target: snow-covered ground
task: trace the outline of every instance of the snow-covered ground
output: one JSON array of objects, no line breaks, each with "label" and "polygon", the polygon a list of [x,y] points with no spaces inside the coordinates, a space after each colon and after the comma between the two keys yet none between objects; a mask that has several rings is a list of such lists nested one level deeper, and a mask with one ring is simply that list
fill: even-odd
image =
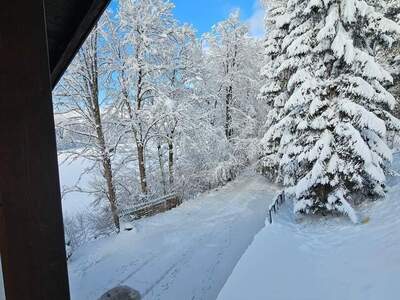
[{"label": "snow-covered ground", "polygon": [[[144,299],[206,299],[215,299],[239,259],[251,242],[254,236],[264,225],[267,208],[276,192],[274,187],[269,186],[263,177],[248,173],[240,179],[222,188],[210,192],[184,203],[179,207],[168,212],[150,218],[136,221],[134,230],[91,242],[75,251],[69,262],[70,283],[72,300],[83,300],[96,299],[107,290],[119,284],[129,285],[137,289],[144,295]],[[63,196],[63,212],[65,216],[73,216],[91,208],[92,199],[89,194],[73,192]],[[60,179],[62,187],[71,187],[76,183],[83,170],[91,165],[84,159],[60,164]],[[91,178],[89,174],[80,179],[80,186],[87,186]],[[0,300],[4,300],[1,293],[3,286],[0,271]],[[60,162],[66,158],[62,153],[59,157]]]},{"label": "snow-covered ground", "polygon": [[267,207],[277,190],[267,184],[264,178],[254,175],[248,175],[220,189],[207,193],[193,200],[186,202],[181,206],[168,212],[136,222],[134,230],[89,243],[75,252],[69,264],[71,291],[73,300],[95,299],[107,290],[117,285],[127,285],[139,290],[146,299],[157,300],[215,299],[239,259],[251,242],[254,236],[264,225]]},{"label": "snow-covered ground", "polygon": [[[400,178],[390,178],[388,182],[390,190],[387,199],[363,206],[360,212],[363,218],[369,217],[368,224],[354,225],[346,218],[306,219],[300,222],[293,219],[290,205],[286,205],[274,219],[273,225],[264,226],[267,207],[277,191],[262,178],[253,174],[247,174],[225,187],[202,195],[169,212],[136,222],[134,230],[94,241],[76,250],[69,263],[72,300],[95,299],[108,289],[121,284],[136,288],[144,295],[144,299],[184,299],[229,300],[241,299],[304,300],[398,300],[400,293],[399,279],[400,275]],[[63,202],[64,211],[68,214],[90,207],[90,199],[78,194],[70,194]],[[82,161],[75,164],[61,166],[61,177],[63,186],[73,183],[82,168]],[[396,155],[395,168],[400,171],[400,155]],[[4,299],[2,293],[0,283],[0,300]]]},{"label": "snow-covered ground", "polygon": [[[60,183],[62,191],[70,189],[78,183],[81,186],[89,188],[89,184],[93,177],[90,173],[85,173],[86,169],[92,166],[93,163],[83,158],[78,158],[74,160],[68,159],[68,155],[64,153],[60,153],[58,158],[60,163],[59,167],[60,173]],[[64,216],[68,216],[71,217],[83,212],[91,209],[91,204],[94,199],[91,194],[74,191],[63,194],[62,205]]]},{"label": "snow-covered ground", "polygon": [[[288,206],[282,209],[272,225],[267,225],[256,237],[254,241],[242,257],[219,295],[218,300],[268,299],[275,300],[337,300],[395,300],[400,299],[400,191],[400,178],[389,178],[390,191],[387,199],[364,206],[360,212],[363,218],[369,218],[369,223],[361,225],[354,225],[345,218],[307,219],[300,222],[295,221]],[[396,155],[395,168],[400,171],[400,155]]]}]

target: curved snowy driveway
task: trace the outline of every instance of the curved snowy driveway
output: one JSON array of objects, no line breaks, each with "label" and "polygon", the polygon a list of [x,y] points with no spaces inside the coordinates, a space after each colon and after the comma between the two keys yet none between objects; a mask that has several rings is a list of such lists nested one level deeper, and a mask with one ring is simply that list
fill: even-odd
[{"label": "curved snowy driveway", "polygon": [[267,207],[276,191],[261,176],[251,176],[240,179],[217,191],[210,192],[171,211],[154,217],[142,220],[137,223],[136,230],[91,243],[75,253],[69,265],[72,297],[73,300],[86,300],[95,299],[105,291],[117,285],[128,285],[139,290],[145,299],[180,300],[200,299],[209,300],[215,299],[239,259],[251,242],[254,236],[264,225]]}]

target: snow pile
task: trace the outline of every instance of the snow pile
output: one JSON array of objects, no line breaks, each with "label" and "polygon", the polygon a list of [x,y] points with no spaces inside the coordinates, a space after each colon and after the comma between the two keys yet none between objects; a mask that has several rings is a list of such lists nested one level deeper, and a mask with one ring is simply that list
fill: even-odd
[{"label": "snow pile", "polygon": [[[334,218],[307,218],[299,221],[294,219],[291,207],[286,206],[275,219],[273,225],[267,225],[256,237],[254,241],[241,259],[219,295],[218,300],[266,299],[279,300],[295,299],[300,300],[367,300],[397,300],[400,293],[398,281],[400,275],[400,206],[398,197],[400,190],[400,178],[390,178],[388,182],[389,188],[387,199],[364,205],[359,211],[364,221],[362,225],[354,225],[346,217]],[[395,168],[400,171],[400,155],[395,155]]]}]

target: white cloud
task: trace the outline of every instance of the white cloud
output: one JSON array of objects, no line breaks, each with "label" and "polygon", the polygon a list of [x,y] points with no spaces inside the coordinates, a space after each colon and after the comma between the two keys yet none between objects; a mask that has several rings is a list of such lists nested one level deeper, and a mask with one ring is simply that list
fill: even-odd
[{"label": "white cloud", "polygon": [[255,37],[260,38],[264,37],[265,35],[265,10],[260,0],[256,0],[253,7],[253,13],[251,17],[247,20],[248,25],[249,23],[250,30],[250,34]]}]

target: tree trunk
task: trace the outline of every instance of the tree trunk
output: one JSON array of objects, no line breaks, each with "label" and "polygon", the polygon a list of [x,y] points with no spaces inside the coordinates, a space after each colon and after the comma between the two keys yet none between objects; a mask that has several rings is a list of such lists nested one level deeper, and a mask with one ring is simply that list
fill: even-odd
[{"label": "tree trunk", "polygon": [[163,189],[163,194],[166,195],[166,181],[164,169],[164,165],[163,161],[161,145],[159,143],[157,146],[158,154],[159,166],[160,170],[161,178]]},{"label": "tree trunk", "polygon": [[232,86],[229,86],[226,90],[226,94],[225,113],[225,133],[228,140],[231,140],[233,134],[232,123],[232,119],[231,108],[233,96],[233,90]]},{"label": "tree trunk", "polygon": [[97,139],[102,161],[103,172],[102,173],[104,179],[105,179],[107,187],[107,198],[109,202],[110,207],[113,221],[117,232],[120,232],[120,222],[118,212],[117,204],[117,200],[113,178],[113,174],[111,161],[108,149],[106,143],[103,128],[101,117],[101,113],[98,98],[98,70],[97,47],[97,34],[95,33],[92,37],[93,40],[91,46],[94,51],[94,57],[92,62],[86,65],[91,65],[91,70],[87,70],[90,72],[88,78],[92,78],[91,91],[91,104],[90,108],[92,109],[96,131]]},{"label": "tree trunk", "polygon": [[174,150],[173,141],[170,139],[169,138],[168,145],[168,161],[169,177],[169,181],[170,187],[172,190],[174,183]]},{"label": "tree trunk", "polygon": [[148,193],[148,189],[146,177],[145,158],[144,147],[142,142],[141,141],[137,141],[137,145],[138,163],[139,167],[140,181],[142,193],[146,195]]},{"label": "tree trunk", "polygon": [[225,69],[225,74],[229,79],[230,84],[226,87],[225,108],[225,130],[226,138],[230,141],[233,135],[232,120],[232,115],[231,108],[233,104],[233,79],[231,74],[232,70],[236,69],[237,63],[236,65],[236,61],[238,53],[238,45],[236,44],[235,43],[234,48],[233,56],[231,57],[229,51],[227,54],[227,59]]},{"label": "tree trunk", "polygon": [[[142,194],[147,195],[148,193],[148,189],[146,177],[145,155],[144,142],[142,136],[142,125],[139,121],[137,129],[133,124],[131,129],[133,133],[135,144],[136,142],[136,147],[138,159],[138,165],[140,180],[141,190]],[[141,96],[143,85],[143,71],[141,67],[138,72],[138,76],[136,98],[136,111],[139,112],[142,108],[142,94]],[[129,119],[133,122],[134,120],[134,112],[131,104],[129,100],[129,94],[127,89],[128,88],[124,86],[122,91],[124,98],[123,100],[128,112]],[[121,74],[124,76],[124,73]],[[138,55],[137,58],[139,60]]]},{"label": "tree trunk", "polygon": [[[136,149],[138,158],[138,166],[140,179],[141,191],[143,194],[147,194],[148,192],[146,177],[145,159],[145,155],[144,146],[142,141],[139,137],[136,129],[133,124],[131,129],[133,133],[134,139],[136,145]],[[128,96],[128,95],[127,91],[123,92],[124,96],[124,103],[128,111],[129,118],[133,123],[134,117],[132,107],[129,101]]]},{"label": "tree trunk", "polygon": [[113,182],[113,176],[112,172],[111,161],[108,156],[107,156],[103,158],[103,162],[104,176],[106,180],[108,193],[107,195],[110,205],[113,221],[116,228],[116,231],[119,232],[120,230],[120,222],[118,213],[117,200],[115,189]]}]

